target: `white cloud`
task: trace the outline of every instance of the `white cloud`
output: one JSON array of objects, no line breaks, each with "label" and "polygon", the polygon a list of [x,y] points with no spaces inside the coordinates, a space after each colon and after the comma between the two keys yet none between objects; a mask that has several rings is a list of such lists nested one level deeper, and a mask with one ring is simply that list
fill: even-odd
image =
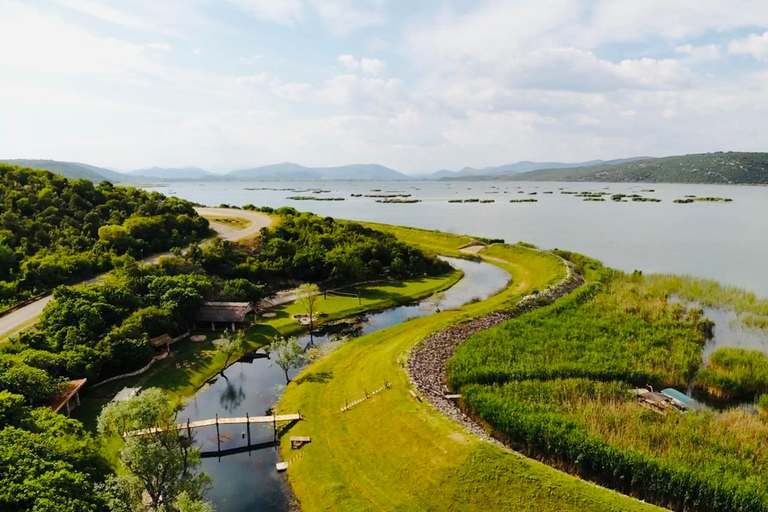
[{"label": "white cloud", "polygon": [[702,62],[706,62],[719,60],[721,57],[721,49],[719,44],[713,44],[698,46],[694,46],[690,44],[681,45],[674,48],[675,53],[687,56],[687,60],[697,63]]},{"label": "white cloud", "polygon": [[739,55],[750,55],[759,60],[768,60],[768,32],[766,32],[761,35],[755,34],[751,34],[745,38],[737,40],[731,41],[728,46],[728,50],[730,54]]},{"label": "white cloud", "polygon": [[274,77],[270,82],[270,90],[276,96],[294,101],[305,101],[309,99],[313,91],[313,87],[309,83],[293,82],[283,82],[279,77]]},{"label": "white cloud", "polygon": [[150,19],[109,6],[97,1],[89,0],[56,0],[56,2],[68,8],[81,13],[107,22],[125,27],[133,30],[151,32],[166,34],[175,34],[175,31],[169,28],[158,25]]},{"label": "white cloud", "polygon": [[384,73],[386,69],[386,64],[382,61],[378,59],[368,58],[363,57],[360,62],[360,66],[363,72],[368,74],[375,75],[379,75]]},{"label": "white cloud", "polygon": [[242,9],[259,19],[275,23],[291,25],[303,20],[304,16],[304,6],[300,0],[228,0]]},{"label": "white cloud", "polygon": [[347,69],[354,70],[358,69],[360,66],[359,62],[350,54],[346,54],[338,57],[338,61],[342,63]]},{"label": "white cloud", "polygon": [[252,65],[265,58],[265,56],[260,54],[257,54],[252,56],[246,57],[241,57],[237,60],[243,64]]},{"label": "white cloud", "polygon": [[235,78],[235,83],[239,85],[245,86],[249,86],[262,85],[266,84],[269,78],[268,74],[264,72],[253,75],[239,77]]},{"label": "white cloud", "polygon": [[[13,48],[13,51],[0,51],[0,66],[15,69],[33,70],[48,73],[110,75],[161,74],[163,69],[151,58],[145,46],[125,42],[109,37],[93,36],[77,27],[42,16],[34,12],[22,9],[0,16],[0,48]],[[35,33],[35,37],[28,36]]]},{"label": "white cloud", "polygon": [[327,27],[336,35],[345,36],[362,29],[384,25],[388,22],[388,17],[383,10],[384,3],[379,0],[309,0],[323,23]]},{"label": "white cloud", "polygon": [[637,116],[637,111],[630,109],[626,110],[621,110],[618,114],[621,119],[628,120],[634,120]]},{"label": "white cloud", "polygon": [[159,42],[161,43],[151,43],[147,44],[147,47],[153,49],[168,52],[172,50],[172,48],[170,44]]}]

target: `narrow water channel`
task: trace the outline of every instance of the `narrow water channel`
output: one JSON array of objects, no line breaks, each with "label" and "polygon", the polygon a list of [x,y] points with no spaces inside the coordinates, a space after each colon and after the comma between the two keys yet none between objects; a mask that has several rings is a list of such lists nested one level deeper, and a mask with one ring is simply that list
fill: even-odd
[{"label": "narrow water channel", "polygon": [[[290,507],[290,493],[283,475],[276,473],[275,465],[278,460],[278,448],[273,445],[272,425],[252,425],[251,430],[251,444],[248,450],[243,426],[221,426],[218,441],[215,428],[198,429],[195,440],[204,453],[202,469],[213,478],[213,486],[207,497],[215,503],[218,512],[288,511]],[[283,371],[266,358],[237,362],[227,369],[225,373],[195,395],[178,415],[179,421],[213,418],[216,414],[222,417],[266,414],[268,409],[277,402],[285,386]],[[506,286],[511,276],[507,272],[491,264],[452,258],[444,258],[454,267],[464,272],[464,277],[441,297],[439,307],[444,310],[458,307],[476,299],[482,300],[495,294]],[[369,314],[347,329],[347,334],[363,335],[398,324],[413,318],[435,313],[436,301],[429,298],[420,302]],[[328,333],[314,336],[314,342],[319,345],[334,339],[337,335]],[[305,346],[309,341],[309,336],[303,336],[298,340]],[[292,376],[299,372],[294,369]]]}]

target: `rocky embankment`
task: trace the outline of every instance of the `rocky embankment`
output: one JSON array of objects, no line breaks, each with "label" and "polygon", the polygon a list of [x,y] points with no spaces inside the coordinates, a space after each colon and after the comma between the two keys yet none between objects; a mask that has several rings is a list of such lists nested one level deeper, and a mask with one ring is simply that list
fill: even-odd
[{"label": "rocky embankment", "polygon": [[449,360],[461,344],[474,335],[529,312],[552,303],[559,298],[569,293],[584,283],[583,277],[574,272],[571,264],[567,263],[568,271],[565,279],[541,292],[526,296],[511,310],[494,312],[456,325],[433,334],[411,351],[408,367],[409,378],[423,396],[437,409],[460,423],[469,431],[489,441],[496,442],[483,429],[458,407],[454,401],[445,397],[448,393],[446,369]]}]

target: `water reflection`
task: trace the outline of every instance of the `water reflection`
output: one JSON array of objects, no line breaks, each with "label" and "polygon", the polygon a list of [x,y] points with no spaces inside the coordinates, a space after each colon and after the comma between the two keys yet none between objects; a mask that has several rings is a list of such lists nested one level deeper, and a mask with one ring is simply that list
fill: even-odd
[{"label": "water reflection", "polygon": [[[209,496],[219,512],[288,511],[290,506],[290,496],[283,478],[276,472],[277,450],[273,425],[250,425],[250,433],[243,425],[219,426],[219,440],[214,427],[198,430],[197,443],[206,455],[201,466],[215,480]],[[195,395],[178,415],[180,421],[212,418],[217,414],[221,416],[244,416],[248,413],[253,416],[268,414],[285,388],[283,370],[260,354],[251,354],[236,363]],[[452,258],[446,258],[454,267],[464,271],[464,278],[443,294],[439,305],[442,310],[458,307],[475,299],[487,298],[506,286],[510,278],[507,272],[493,265]],[[432,314],[436,308],[435,301],[428,299],[418,303],[402,306],[364,316],[329,327],[314,335],[314,344],[321,346],[340,337],[357,337],[404,322],[409,319]],[[334,375],[326,373],[312,373],[302,377],[317,382],[328,382]],[[299,343],[306,347],[310,342],[310,335],[299,337]],[[293,378],[299,370],[290,370],[289,375]]]}]

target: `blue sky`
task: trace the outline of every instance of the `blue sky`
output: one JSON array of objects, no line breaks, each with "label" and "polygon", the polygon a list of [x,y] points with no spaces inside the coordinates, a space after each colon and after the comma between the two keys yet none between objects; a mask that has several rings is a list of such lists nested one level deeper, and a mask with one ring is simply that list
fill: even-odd
[{"label": "blue sky", "polygon": [[45,158],[76,161],[123,170],[152,166],[197,166],[218,171],[289,161],[314,166],[377,162],[405,172],[500,165],[520,160],[573,161],[728,150],[764,151],[768,131],[768,2],[749,0],[410,0],[0,0],[0,158]]}]

